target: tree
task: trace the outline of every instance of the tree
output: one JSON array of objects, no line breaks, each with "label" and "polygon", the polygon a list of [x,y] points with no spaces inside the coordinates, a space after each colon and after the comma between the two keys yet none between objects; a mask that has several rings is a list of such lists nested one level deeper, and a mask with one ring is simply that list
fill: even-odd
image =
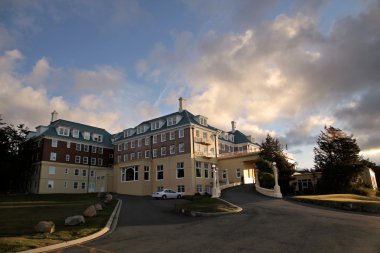
[{"label": "tree", "polygon": [[2,175],[0,181],[0,192],[17,191],[26,191],[26,182],[28,179],[28,170],[31,164],[31,142],[26,141],[29,131],[23,124],[16,126],[4,123],[0,117],[0,167],[2,171]]},{"label": "tree", "polygon": [[295,171],[294,165],[289,162],[283,150],[283,148],[278,139],[272,137],[268,134],[265,140],[261,144],[261,150],[259,154],[260,158],[266,162],[259,161],[258,165],[258,169],[267,172],[274,173],[270,168],[270,170],[265,166],[270,166],[275,162],[278,169],[279,179],[279,183],[281,190],[283,194],[291,193],[291,189],[288,182],[292,179],[292,175]]},{"label": "tree", "polygon": [[322,176],[320,184],[323,192],[337,193],[348,192],[352,190],[355,182],[359,175],[363,170],[364,166],[359,155],[360,149],[352,135],[348,135],[340,129],[331,126],[329,127],[325,127],[325,130],[321,132],[317,140],[317,147],[314,148],[315,158],[314,156],[315,168],[317,170],[322,171]]}]

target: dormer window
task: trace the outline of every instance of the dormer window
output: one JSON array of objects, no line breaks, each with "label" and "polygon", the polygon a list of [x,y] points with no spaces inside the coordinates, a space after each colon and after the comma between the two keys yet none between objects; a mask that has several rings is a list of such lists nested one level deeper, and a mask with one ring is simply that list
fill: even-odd
[{"label": "dormer window", "polygon": [[177,124],[176,117],[171,117],[167,119],[167,125],[169,126],[176,125]]},{"label": "dormer window", "polygon": [[62,127],[58,127],[58,135],[65,136],[69,136],[70,130],[69,128]]},{"label": "dormer window", "polygon": [[79,138],[79,131],[80,130],[74,129],[72,133],[72,136],[75,138]]},{"label": "dormer window", "polygon": [[83,132],[83,138],[86,140],[90,140],[90,133],[88,132]]},{"label": "dormer window", "polygon": [[229,135],[229,141],[234,142],[234,135]]},{"label": "dormer window", "polygon": [[103,138],[103,136],[98,134],[93,134],[92,139],[93,137],[93,141],[100,142],[102,142]]},{"label": "dormer window", "polygon": [[151,123],[151,130],[155,130],[160,128],[164,125],[165,121],[161,120],[158,120]]},{"label": "dormer window", "polygon": [[195,118],[198,123],[202,125],[207,126],[207,118],[201,115],[196,116]]},{"label": "dormer window", "polygon": [[136,132],[135,129],[131,128],[129,129],[124,130],[124,137],[130,137],[131,136]]}]

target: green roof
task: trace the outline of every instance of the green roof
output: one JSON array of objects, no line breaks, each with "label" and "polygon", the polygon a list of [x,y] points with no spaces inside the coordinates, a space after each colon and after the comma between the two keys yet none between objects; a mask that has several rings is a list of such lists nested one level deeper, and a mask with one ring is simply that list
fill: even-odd
[{"label": "green roof", "polygon": [[[39,135],[35,135],[34,138],[41,137],[53,137],[66,139],[71,141],[75,140],[77,141],[86,142],[98,145],[103,145],[112,148],[113,146],[111,139],[111,134],[104,129],[79,123],[69,121],[61,119],[58,119],[47,126],[47,130]],[[63,127],[79,130],[80,134],[79,133],[79,138],[72,137],[72,133],[70,133],[70,136],[66,136],[58,135],[56,128],[59,127]],[[97,134],[102,135],[104,141],[100,142],[84,139],[82,133],[84,132],[88,132],[91,134]]]}]

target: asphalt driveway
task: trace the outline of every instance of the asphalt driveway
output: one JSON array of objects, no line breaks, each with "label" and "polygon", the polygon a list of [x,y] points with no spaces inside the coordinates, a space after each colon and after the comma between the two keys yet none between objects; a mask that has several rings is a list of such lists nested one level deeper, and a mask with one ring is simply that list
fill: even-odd
[{"label": "asphalt driveway", "polygon": [[380,253],[380,217],[329,209],[264,197],[255,192],[251,185],[232,188],[223,191],[222,198],[240,206],[244,209],[241,213],[214,217],[189,217],[176,215],[173,211],[174,204],[186,200],[156,200],[146,197],[119,196],[123,201],[123,205],[120,215],[118,226],[112,234],[89,243],[59,251],[63,252],[206,252],[323,252],[343,252]]}]

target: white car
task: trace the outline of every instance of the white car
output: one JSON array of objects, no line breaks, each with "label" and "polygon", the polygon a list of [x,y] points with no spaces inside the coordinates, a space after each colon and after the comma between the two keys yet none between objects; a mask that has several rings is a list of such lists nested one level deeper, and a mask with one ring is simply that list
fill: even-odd
[{"label": "white car", "polygon": [[182,197],[181,193],[173,191],[174,190],[168,189],[161,189],[163,190],[152,193],[152,197],[156,199],[160,199],[158,198],[164,199],[175,198],[180,199]]}]

